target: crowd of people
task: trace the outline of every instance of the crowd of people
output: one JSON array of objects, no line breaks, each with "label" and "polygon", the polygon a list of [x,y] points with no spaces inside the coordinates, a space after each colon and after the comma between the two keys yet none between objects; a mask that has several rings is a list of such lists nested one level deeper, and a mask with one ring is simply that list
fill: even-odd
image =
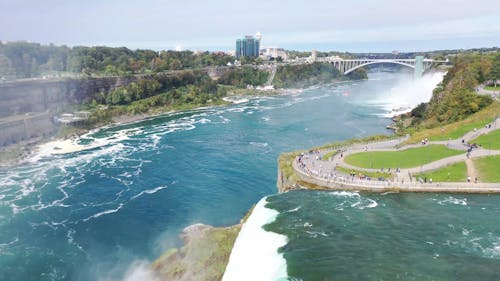
[{"label": "crowd of people", "polygon": [[[387,179],[383,178],[379,178],[375,179],[366,175],[362,173],[357,173],[353,171],[348,174],[338,171],[336,167],[330,168],[323,167],[323,165],[317,161],[322,159],[321,156],[320,151],[316,150],[312,150],[305,153],[301,153],[296,159],[296,163],[298,168],[306,174],[323,180],[335,182],[363,182],[365,183],[370,182],[377,183],[378,186]],[[341,154],[343,153],[339,151]]]}]

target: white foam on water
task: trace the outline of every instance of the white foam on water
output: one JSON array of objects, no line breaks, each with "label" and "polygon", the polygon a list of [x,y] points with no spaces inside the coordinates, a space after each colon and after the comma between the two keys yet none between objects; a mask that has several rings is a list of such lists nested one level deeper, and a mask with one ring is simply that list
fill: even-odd
[{"label": "white foam on water", "polygon": [[296,212],[301,209],[301,206],[299,206],[295,208],[287,211],[285,211],[285,213],[289,213]]},{"label": "white foam on water", "polygon": [[500,242],[494,242],[491,247],[488,247],[483,250],[483,254],[487,257],[491,258],[500,259]]},{"label": "white foam on water", "polygon": [[201,118],[201,119],[197,121],[197,123],[204,124],[211,123],[211,120],[206,118]]},{"label": "white foam on water", "polygon": [[145,194],[153,194],[163,189],[167,188],[167,186],[160,186],[153,189],[141,191],[140,193],[132,197],[131,196],[131,200],[133,200]]},{"label": "white foam on water", "polygon": [[235,97],[224,97],[223,100],[229,102],[233,103],[234,104],[240,104],[244,103],[249,102],[249,99],[241,97],[233,96]]},{"label": "white foam on water", "polygon": [[309,237],[316,238],[319,236],[328,237],[329,235],[324,232],[320,231],[305,231],[311,236]]},{"label": "white foam on water", "polygon": [[5,254],[6,250],[6,249],[15,244],[19,241],[19,238],[17,237],[15,237],[14,240],[11,241],[6,243],[0,243],[0,252],[4,254]]},{"label": "white foam on water", "polygon": [[268,143],[266,142],[249,142],[250,145],[257,147],[267,147],[268,145]]},{"label": "white foam on water", "polygon": [[124,205],[123,203],[120,203],[118,207],[114,209],[111,209],[100,212],[93,215],[89,217],[82,220],[84,222],[86,222],[92,219],[93,219],[106,215],[118,212]]},{"label": "white foam on water", "polygon": [[276,211],[265,207],[267,197],[265,197],[258,202],[248,220],[244,223],[240,232],[236,240],[227,266],[222,281],[255,281],[253,280],[265,281],[286,280],[287,276],[286,265],[286,261],[283,257],[283,255],[278,253],[278,249],[287,243],[287,236],[265,231],[262,227],[267,224],[273,222],[279,213]]},{"label": "white foam on water", "polygon": [[[73,153],[82,151],[89,150],[114,144],[119,143],[125,140],[129,139],[129,135],[134,131],[132,130],[124,130],[108,137],[102,138],[93,138],[86,134],[78,138],[69,139],[52,141],[38,146],[35,150],[34,155],[27,160],[30,162],[37,162],[42,159],[56,155]],[[80,139],[89,139],[92,141],[88,144],[84,145],[80,144]]]},{"label": "white foam on water", "polygon": [[352,198],[357,197],[355,198],[360,197],[359,193],[355,192],[341,191],[332,191],[334,192],[329,192],[330,196],[331,195],[342,197],[348,197]]},{"label": "white foam on water", "polygon": [[86,252],[80,244],[75,241],[74,234],[77,232],[73,229],[69,229],[66,235],[68,244],[73,245],[82,252],[85,253],[87,253]]},{"label": "white foam on water", "polygon": [[378,206],[378,203],[374,200],[369,198],[363,197],[360,194],[356,192],[342,191],[335,191],[333,192],[329,192],[329,194],[334,196],[337,197],[345,198],[345,201],[342,202],[334,209],[339,210],[344,210],[345,208],[346,207],[351,206],[349,207],[354,208],[362,210],[368,208],[374,208]]},{"label": "white foam on water", "polygon": [[450,196],[446,198],[437,202],[439,203],[437,204],[442,205],[451,205],[449,204],[458,205],[467,206],[467,198],[460,199]]},{"label": "white foam on water", "polygon": [[231,120],[221,115],[219,116],[217,116],[221,119],[221,123],[226,124],[230,122]]},{"label": "white foam on water", "polygon": [[368,208],[373,208],[378,206],[378,203],[375,201],[371,199],[367,199],[365,200],[361,200],[352,204],[351,207],[352,207],[363,210],[363,209]]}]

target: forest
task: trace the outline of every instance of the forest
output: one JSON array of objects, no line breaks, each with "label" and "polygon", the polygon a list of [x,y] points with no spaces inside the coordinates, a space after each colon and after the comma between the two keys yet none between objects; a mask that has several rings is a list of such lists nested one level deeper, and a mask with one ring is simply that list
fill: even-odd
[{"label": "forest", "polygon": [[47,75],[76,74],[93,75],[125,75],[145,73],[157,73],[172,70],[201,68],[211,66],[224,66],[233,61],[233,57],[221,52],[164,51],[158,52],[151,50],[133,50],[123,47],[116,48],[100,46],[92,47],[77,46],[73,47],[49,45],[43,45],[35,43],[21,42],[12,42],[4,43],[0,42],[0,77],[7,79],[32,78]]}]

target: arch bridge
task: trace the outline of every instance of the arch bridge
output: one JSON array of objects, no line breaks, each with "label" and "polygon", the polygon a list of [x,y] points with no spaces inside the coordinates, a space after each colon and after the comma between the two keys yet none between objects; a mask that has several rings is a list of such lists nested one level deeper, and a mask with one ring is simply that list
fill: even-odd
[{"label": "arch bridge", "polygon": [[447,60],[440,60],[426,59],[422,56],[418,56],[413,59],[342,59],[335,57],[317,58],[317,61],[323,62],[327,62],[332,64],[342,73],[346,75],[359,68],[370,65],[377,64],[383,64],[385,63],[401,65],[414,69],[415,77],[421,77],[424,72],[432,68],[435,64],[446,63],[449,61]]}]

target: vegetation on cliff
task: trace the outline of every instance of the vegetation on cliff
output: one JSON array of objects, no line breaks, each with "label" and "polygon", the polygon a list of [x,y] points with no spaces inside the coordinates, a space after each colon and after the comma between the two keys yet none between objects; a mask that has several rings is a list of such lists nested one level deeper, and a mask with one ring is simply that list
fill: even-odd
[{"label": "vegetation on cliff", "polygon": [[462,136],[469,131],[473,130],[475,128],[480,128],[492,122],[500,112],[500,102],[495,101],[485,108],[469,116],[462,120],[452,123],[427,129],[409,127],[404,130],[407,132],[411,132],[411,136],[405,143],[417,143],[426,138],[434,141],[456,139]]},{"label": "vegetation on cliff", "polygon": [[224,74],[218,79],[218,83],[226,85],[229,85],[237,87],[242,88],[246,87],[247,85],[258,86],[265,84],[269,76],[269,72],[264,70],[260,70],[250,66],[244,66],[240,68],[234,67],[224,72]]},{"label": "vegetation on cliff", "polygon": [[237,225],[225,228],[215,228],[204,225],[193,225],[184,230],[183,236],[185,244],[181,249],[172,249],[164,254],[153,263],[151,267],[154,272],[164,281],[175,280],[197,280],[204,281],[221,280],[228,262],[230,254],[237,236],[242,225]]},{"label": "vegetation on cliff", "polygon": [[423,103],[412,110],[410,114],[411,122],[405,123],[412,125],[406,128],[404,124],[399,124],[401,129],[409,129],[406,131],[415,131],[424,128],[431,128],[462,120],[471,115],[490,105],[493,101],[490,96],[476,94],[476,89],[479,84],[485,83],[488,79],[493,78],[491,71],[496,64],[500,63],[499,55],[487,54],[462,54],[455,59],[453,67],[448,71],[443,80],[436,88],[433,93],[431,100],[427,103]]},{"label": "vegetation on cliff", "polygon": [[196,224],[186,227],[181,235],[185,245],[179,249],[175,248],[169,250],[151,264],[151,269],[161,280],[166,281],[194,280],[207,281],[221,280],[225,271],[233,247],[236,239],[241,229],[242,224],[247,221],[252,212],[254,207],[252,207],[241,220],[239,224],[228,227],[213,227],[201,224]]},{"label": "vegetation on cliff", "polygon": [[244,89],[249,85],[253,86],[262,85],[267,80],[269,73],[265,70],[261,70],[250,67],[228,69],[219,80],[215,81],[202,71],[189,70],[173,73],[152,75],[138,80],[127,85],[116,88],[108,92],[101,92],[88,104],[84,105],[81,109],[92,110],[92,115],[88,122],[94,124],[108,121],[114,116],[128,114],[148,113],[162,111],[189,109],[203,106],[224,104],[223,98],[230,89]]}]

